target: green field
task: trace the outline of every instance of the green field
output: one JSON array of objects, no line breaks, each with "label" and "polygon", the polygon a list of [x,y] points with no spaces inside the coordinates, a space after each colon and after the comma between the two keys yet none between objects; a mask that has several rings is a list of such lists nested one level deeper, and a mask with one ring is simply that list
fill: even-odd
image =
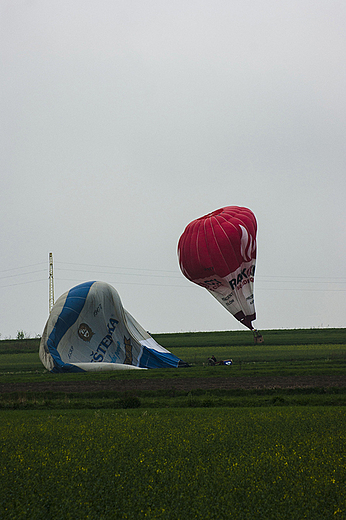
[{"label": "green field", "polygon": [[[0,341],[0,384],[17,383],[39,383],[73,381],[118,381],[130,382],[139,379],[163,379],[167,381],[166,390],[153,392],[145,391],[135,393],[137,401],[129,399],[125,408],[136,405],[149,408],[172,407],[259,406],[276,405],[346,405],[346,388],[319,388],[287,390],[248,390],[224,391],[218,390],[198,391],[182,392],[172,391],[171,379],[192,378],[224,378],[279,377],[319,376],[340,377],[346,376],[346,329],[304,329],[296,330],[267,331],[263,332],[265,344],[254,345],[252,334],[246,331],[203,333],[191,333],[156,335],[155,339],[182,359],[190,363],[192,367],[185,369],[164,369],[141,371],[71,374],[50,374],[45,370],[38,357],[39,339]],[[0,394],[0,408],[73,408],[115,408],[124,407],[124,402],[118,392],[104,391],[76,395],[53,392],[40,393],[32,391]],[[213,353],[217,359],[233,358],[232,367],[219,366],[207,367],[207,360]]]},{"label": "green field", "polygon": [[[208,357],[215,355],[217,359],[226,359],[231,358],[233,362],[232,375],[241,375],[255,373],[267,374],[272,373],[290,374],[336,373],[343,374],[346,366],[346,329],[296,329],[298,330],[264,331],[265,344],[254,345],[252,334],[247,331],[167,334],[155,335],[155,339],[177,356],[191,364],[194,369],[203,367],[207,362]],[[0,340],[0,378],[4,381],[13,380],[13,372],[19,380],[26,373],[26,381],[31,372],[33,380],[44,377],[45,371],[38,357],[39,339],[31,339],[27,340]],[[132,373],[130,377],[160,377],[174,377],[171,370],[156,370],[144,374]],[[92,374],[93,378],[123,377],[128,378],[130,374],[119,373],[120,374]],[[188,376],[193,377],[200,372],[189,369]],[[69,374],[69,379],[77,376]],[[48,375],[48,380],[52,379],[53,375]],[[188,375],[185,370],[184,377]],[[10,378],[5,377],[10,373]],[[214,374],[219,372],[214,370]]]},{"label": "green field", "polygon": [[160,410],[52,412],[0,412],[1,460],[0,517],[7,519],[130,519],[211,519],[322,520],[346,518],[346,415],[344,409],[333,407],[300,408],[234,409]]},{"label": "green field", "polygon": [[[156,340],[177,355],[192,364],[191,368],[143,371],[73,374],[49,374],[38,359],[38,340],[0,341],[0,385],[23,383],[31,388],[37,383],[78,381],[89,382],[121,381],[126,385],[142,378],[167,381],[165,390],[118,392],[106,390],[80,393],[26,390],[0,393],[0,519],[101,519],[150,519],[315,520],[346,519],[346,388],[338,387],[232,389],[198,389],[198,380],[212,378],[251,379],[274,376],[297,377],[310,374],[317,381],[322,377],[346,377],[346,329],[314,330],[265,331],[265,344],[255,346],[248,332],[200,333],[157,335]],[[197,383],[194,391],[174,390],[171,382],[192,377]],[[232,357],[233,367],[208,367],[205,362],[212,353],[219,359]]]},{"label": "green field", "polygon": [[[265,340],[264,344],[254,345],[252,333],[248,331],[234,331],[193,333],[159,334],[154,335],[156,341],[176,355],[191,364],[194,368],[203,366],[211,355],[215,355],[219,359],[232,358],[235,367],[239,370],[253,369],[254,364],[268,371],[285,368],[299,370],[299,365],[304,371],[315,367],[319,372],[322,364],[326,372],[330,370],[344,370],[346,359],[346,329],[297,329],[295,330],[270,330],[262,332]],[[44,370],[38,356],[39,339],[27,339],[23,340],[0,340],[0,377],[9,372],[40,372]],[[150,377],[155,377],[153,372],[158,371],[150,371]],[[129,375],[119,374],[119,377],[127,377]],[[103,377],[101,374],[93,377]]]}]

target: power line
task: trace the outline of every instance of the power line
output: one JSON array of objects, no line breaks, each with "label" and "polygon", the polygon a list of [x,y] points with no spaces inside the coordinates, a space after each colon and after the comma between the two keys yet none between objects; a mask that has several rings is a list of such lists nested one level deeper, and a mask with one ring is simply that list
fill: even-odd
[{"label": "power line", "polygon": [[40,265],[45,265],[47,264],[43,262],[39,262],[41,263],[31,264],[26,266],[18,267],[2,270],[0,270],[0,273],[5,272],[21,269],[25,269],[30,267],[34,267]]},{"label": "power line", "polygon": [[[338,279],[336,281],[329,279],[323,279],[316,277],[309,277],[309,279],[301,277],[293,278],[292,276],[290,280],[286,280],[279,276],[275,276],[276,279],[266,279],[266,277],[259,276],[255,278],[257,283],[279,283],[290,284],[294,283],[315,284],[345,284],[346,280]],[[167,278],[182,279],[182,275],[176,274],[176,276],[160,274],[162,275],[139,273],[114,273],[102,271],[97,271],[97,273],[108,274],[106,275],[117,274],[120,276],[134,276],[158,278]],[[0,280],[6,280],[11,278],[44,272],[44,269],[23,273],[19,273],[0,277]],[[92,273],[92,270],[58,268],[57,271],[64,271],[79,272]],[[170,273],[175,271],[166,271]],[[318,282],[314,281],[318,278]],[[162,269],[161,272],[165,272]],[[21,283],[27,283],[26,281]],[[19,283],[15,285],[21,284]]]},{"label": "power line", "polygon": [[[346,289],[327,289],[323,288],[319,289],[297,287],[299,288],[276,287],[278,288],[270,287],[259,287],[255,284],[255,292],[274,291],[280,291],[284,292],[288,291],[305,292],[345,292]],[[123,281],[109,281],[108,283],[115,285],[132,285],[141,286],[164,287],[172,287],[186,289],[195,289],[198,285],[191,283],[186,283],[185,285],[171,284],[164,284],[160,283],[156,284],[152,283],[135,282]],[[39,283],[47,280],[49,278],[44,278],[46,279],[32,280],[4,285],[0,286],[0,289],[6,288],[33,283]],[[85,282],[85,279],[79,279],[75,278],[69,279],[63,278],[59,278],[58,281],[67,281],[75,283],[80,283]]]},{"label": "power line", "polygon": [[[110,266],[83,263],[63,262],[55,262],[58,264],[73,267],[57,267],[58,272],[69,271],[73,276],[73,273],[91,273],[91,279],[96,279],[95,275],[103,274],[109,277],[115,275],[119,277],[126,276],[152,278],[178,279],[185,283],[185,285],[171,283],[147,283],[131,281],[125,281],[109,282],[118,285],[134,285],[164,287],[176,287],[180,288],[195,287],[197,286],[187,281],[179,271],[156,269]],[[346,284],[346,278],[310,276],[276,275],[257,275],[255,281],[255,291],[298,291],[302,292],[306,291],[321,292],[345,292],[343,288],[335,289],[321,287],[321,284],[325,285]],[[0,276],[0,280],[8,280],[12,278],[31,275],[37,273],[42,273],[46,269],[40,269],[31,271]],[[0,273],[9,273],[9,272],[47,264],[40,261],[41,263],[31,264],[24,266],[1,270]],[[45,281],[41,279],[37,280],[29,280],[0,286],[0,288],[4,288]],[[86,280],[78,280],[78,278],[67,279],[58,277],[58,281],[67,281],[78,283]],[[272,284],[291,284],[291,287],[277,287],[273,287]],[[315,285],[320,286],[317,288],[307,288],[308,285]],[[292,286],[300,283],[301,287],[293,287]],[[108,269],[112,271],[102,271],[99,269]],[[84,269],[79,267],[89,267],[92,269]],[[271,287],[267,287],[269,283]]]},{"label": "power line", "polygon": [[47,278],[43,279],[37,280],[30,280],[25,282],[13,283],[15,284],[4,285],[0,286],[0,290],[2,288],[6,288],[16,286],[32,283],[41,282],[46,282],[47,280]]},{"label": "power line", "polygon": [[0,277],[0,280],[5,279],[21,276],[24,276],[29,274],[33,274],[45,271],[43,269],[39,269],[41,270],[26,272],[27,273],[22,273],[14,274],[2,277]]},{"label": "power line", "polygon": [[284,292],[289,291],[313,292],[345,292],[346,290],[346,289],[324,289],[300,288],[260,288],[256,287],[255,291],[280,291]]},{"label": "power line", "polygon": [[177,271],[170,270],[156,269],[143,268],[125,267],[113,266],[109,266],[94,264],[73,263],[69,262],[55,262],[55,266],[57,264],[85,266],[100,268],[115,269],[130,270],[145,271],[158,272],[156,271],[163,272],[169,272],[176,273]]},{"label": "power line", "polygon": [[[161,275],[140,273],[128,273],[124,272],[126,273],[115,273],[124,276],[135,276],[156,277],[163,278],[167,277],[172,278],[181,278],[181,275],[177,274],[176,276],[166,275]],[[86,273],[95,272],[105,274],[114,274],[114,273],[102,271],[95,271],[80,269],[76,269],[56,268],[57,271],[61,271],[86,272]],[[169,272],[175,272],[173,271],[166,271]],[[165,272],[162,269],[161,272]]]},{"label": "power line", "polygon": [[[108,281],[108,283],[116,285],[130,285],[143,286],[166,287],[176,287],[185,289],[186,288],[190,288],[194,289],[198,287],[198,285],[191,282],[184,285],[170,284],[159,284],[149,283],[121,281]],[[346,289],[316,289],[292,288],[279,288],[255,287],[255,291],[289,291],[302,291],[308,292],[312,291],[323,292],[345,292]],[[85,279],[78,279],[74,278],[72,279],[60,278],[59,281],[68,281],[76,283],[76,282],[80,283],[85,282]]]},{"label": "power line", "polygon": [[[63,265],[80,266],[96,268],[98,273],[107,274],[113,274],[111,273],[98,270],[101,269],[109,269],[114,270],[131,271],[128,273],[124,272],[116,274],[124,275],[137,274],[132,271],[138,271],[138,276],[144,276],[142,271],[154,274],[144,275],[147,276],[164,277],[164,275],[156,275],[157,272],[164,273],[174,273],[177,278],[182,276],[178,270],[152,269],[147,268],[125,267],[110,265],[105,265],[69,262],[61,262],[57,261],[55,265],[59,264]],[[262,275],[256,274],[256,280],[259,281],[276,282],[278,278],[281,282],[288,283],[296,280],[305,281],[305,283],[315,283],[312,281],[317,280],[321,283],[346,283],[346,277],[297,276],[291,275]],[[38,266],[39,265],[48,265],[44,262],[2,270],[0,272],[1,273]],[[2,277],[0,279],[31,274],[38,272],[42,272],[46,269],[42,269],[37,271],[32,271],[25,273],[18,273]],[[77,269],[58,267],[58,270],[85,272],[95,272],[95,269],[86,270],[82,269]]]},{"label": "power line", "polygon": [[304,281],[302,280],[296,280],[298,281],[290,280],[286,280],[282,279],[278,280],[264,280],[260,277],[259,276],[256,280],[263,283],[287,283],[291,284],[293,283],[314,284],[345,284],[346,280],[344,281],[340,280],[334,281],[327,280],[323,281],[312,281],[304,279]]},{"label": "power line", "polygon": [[[96,268],[129,271],[129,273],[124,272],[115,274],[130,276],[147,276],[160,277],[181,278],[182,274],[178,271],[158,269],[136,268],[113,266],[106,266],[91,264],[84,264],[70,263],[56,262],[56,264],[61,264],[76,265],[96,267]],[[263,275],[256,275],[256,281],[264,281],[272,283],[276,283],[278,280],[284,283],[292,283],[292,281],[296,280],[300,282],[304,280],[307,283],[316,283],[315,279],[322,283],[346,283],[346,277],[339,277],[299,276],[273,275],[269,276]],[[61,271],[95,272],[95,270],[73,269],[59,267],[58,270]],[[175,276],[168,275],[146,274],[140,271],[155,273],[157,272],[168,273],[174,273]],[[96,272],[104,274],[112,274],[111,272],[99,271],[98,269]],[[133,273],[133,271],[138,271],[138,273]]]},{"label": "power line", "polygon": [[[126,285],[147,286],[164,287],[168,287],[193,288],[197,286],[191,284],[187,285],[164,284],[144,283],[139,282],[117,281],[109,281],[106,283],[117,285]],[[68,281],[75,282],[78,280],[74,279],[59,279],[59,281]],[[82,279],[81,279],[77,281],[81,283],[86,281]]]}]

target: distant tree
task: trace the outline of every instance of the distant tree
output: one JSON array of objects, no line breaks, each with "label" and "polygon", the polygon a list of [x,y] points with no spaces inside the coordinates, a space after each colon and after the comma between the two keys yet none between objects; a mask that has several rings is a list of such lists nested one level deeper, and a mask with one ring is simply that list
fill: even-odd
[{"label": "distant tree", "polygon": [[22,340],[25,339],[25,334],[23,330],[18,330],[17,333],[16,339],[18,340]]}]

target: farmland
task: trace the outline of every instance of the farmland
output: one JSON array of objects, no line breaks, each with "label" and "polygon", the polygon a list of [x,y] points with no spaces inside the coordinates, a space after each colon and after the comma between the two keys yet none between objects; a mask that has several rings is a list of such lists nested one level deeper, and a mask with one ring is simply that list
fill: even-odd
[{"label": "farmland", "polygon": [[[265,344],[254,346],[251,335],[245,332],[197,333],[155,336],[156,340],[177,355],[192,364],[191,368],[94,374],[48,374],[37,359],[38,340],[0,341],[0,417],[1,461],[0,517],[6,519],[74,519],[145,518],[180,519],[205,518],[314,520],[346,518],[346,329],[287,331],[265,331]],[[212,353],[219,359],[232,357],[234,366],[208,367],[205,362]]]},{"label": "farmland", "polygon": [[[264,344],[254,345],[251,332],[244,331],[155,335],[155,340],[192,365],[187,369],[164,369],[147,371],[71,374],[49,374],[43,367],[38,356],[39,339],[0,341],[0,407],[42,408],[47,407],[103,408],[118,407],[119,399],[136,397],[141,406],[158,408],[196,406],[201,402],[209,406],[225,406],[266,405],[271,402],[290,404],[344,404],[346,397],[346,329],[310,329],[300,330],[266,331]],[[206,361],[212,353],[219,359],[233,358],[233,366],[208,367]]]},{"label": "farmland", "polygon": [[345,517],[346,485],[346,417],[343,409],[335,407],[290,408],[195,409],[186,411],[161,410],[128,410],[37,412],[1,412],[1,467],[0,514],[2,518],[25,519],[65,518],[78,519],[140,518],[163,519],[208,518],[314,520]]}]

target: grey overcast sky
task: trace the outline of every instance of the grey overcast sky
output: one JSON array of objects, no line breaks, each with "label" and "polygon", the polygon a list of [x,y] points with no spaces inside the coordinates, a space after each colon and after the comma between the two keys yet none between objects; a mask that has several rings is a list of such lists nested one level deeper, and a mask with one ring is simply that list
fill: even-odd
[{"label": "grey overcast sky", "polygon": [[176,250],[179,237],[190,221],[225,205],[249,206],[258,220],[258,254],[255,284],[256,328],[344,327],[346,314],[346,208],[346,3],[341,0],[101,0],[0,0],[1,54],[0,338],[15,337],[19,329],[32,336],[42,333],[48,314],[48,252],[54,256],[55,298],[84,280],[103,280],[117,288],[125,308],[150,332],[240,329],[244,328],[209,293],[185,279],[179,269]]}]

